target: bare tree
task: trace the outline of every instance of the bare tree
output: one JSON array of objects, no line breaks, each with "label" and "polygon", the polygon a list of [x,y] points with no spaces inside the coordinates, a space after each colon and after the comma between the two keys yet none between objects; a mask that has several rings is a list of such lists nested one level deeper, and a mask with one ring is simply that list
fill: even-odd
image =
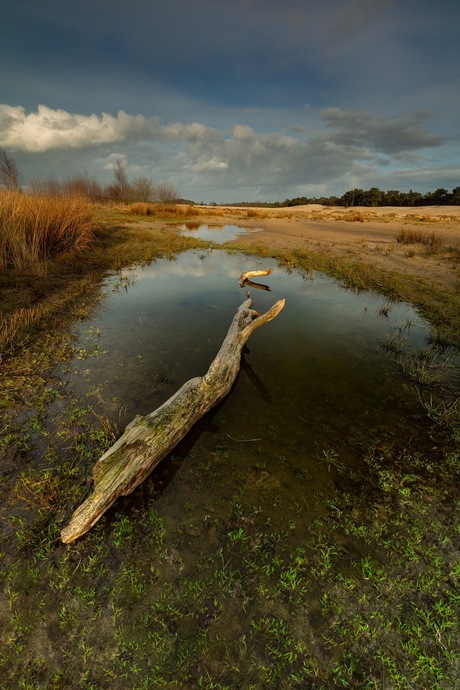
[{"label": "bare tree", "polygon": [[21,189],[19,169],[14,159],[10,157],[4,149],[0,149],[0,185],[1,185],[9,189]]},{"label": "bare tree", "polygon": [[180,195],[179,190],[175,183],[171,181],[165,182],[160,182],[154,185],[153,192],[153,199],[158,202],[163,203],[173,203],[178,201]]},{"label": "bare tree", "polygon": [[149,202],[153,200],[154,185],[150,179],[146,177],[138,177],[134,178],[130,185],[130,196],[133,201]]},{"label": "bare tree", "polygon": [[126,198],[129,186],[128,180],[125,168],[125,164],[121,158],[117,158],[115,162],[114,172],[114,176],[115,180],[114,187],[116,191],[116,195],[119,200],[123,200]]},{"label": "bare tree", "polygon": [[103,192],[101,186],[95,178],[91,178],[86,174],[77,173],[72,176],[65,178],[62,184],[62,193],[67,196],[85,197],[94,201],[100,201],[103,196]]},{"label": "bare tree", "polygon": [[51,176],[48,178],[38,178],[30,180],[28,186],[33,192],[33,193],[45,196],[49,195],[52,196],[58,196],[62,195],[62,183],[56,178]]}]

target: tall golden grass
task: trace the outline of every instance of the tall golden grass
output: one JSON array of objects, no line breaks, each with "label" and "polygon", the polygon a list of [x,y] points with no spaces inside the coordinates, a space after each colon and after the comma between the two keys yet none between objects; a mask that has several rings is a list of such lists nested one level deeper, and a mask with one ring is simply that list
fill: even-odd
[{"label": "tall golden grass", "polygon": [[171,204],[148,202],[134,202],[128,206],[127,211],[136,215],[152,216],[160,218],[171,217],[183,217],[196,216],[202,214],[201,210],[189,204],[186,205],[170,203]]},{"label": "tall golden grass", "polygon": [[83,250],[93,242],[94,234],[93,207],[88,200],[81,198],[22,193],[17,191],[0,190],[0,269],[13,268],[13,269],[38,271],[43,270],[49,260],[56,256]]},{"label": "tall golden grass", "polygon": [[444,243],[444,237],[439,233],[425,233],[417,229],[408,229],[402,228],[397,234],[396,239],[398,243],[409,244],[413,244],[418,243],[426,246],[428,253],[436,254]]}]

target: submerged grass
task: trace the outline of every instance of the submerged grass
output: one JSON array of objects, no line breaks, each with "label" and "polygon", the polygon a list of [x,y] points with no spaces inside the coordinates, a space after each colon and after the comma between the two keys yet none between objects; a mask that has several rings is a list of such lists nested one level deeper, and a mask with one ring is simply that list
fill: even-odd
[{"label": "submerged grass", "polygon": [[[458,400],[441,407],[427,385],[420,394],[433,427],[421,416],[425,445],[403,444],[384,431],[370,428],[367,436],[349,434],[350,452],[356,463],[326,446],[317,450],[329,478],[310,506],[300,496],[282,505],[279,495],[284,486],[310,481],[284,455],[268,460],[263,440],[245,444],[203,438],[194,447],[165,494],[158,496],[149,482],[118,503],[85,538],[68,547],[59,542],[59,531],[71,511],[86,496],[92,464],[113,441],[113,427],[83,400],[74,398],[52,371],[57,361],[66,362],[74,347],[68,324],[85,316],[97,300],[104,272],[174,254],[197,243],[165,230],[115,226],[112,219],[97,229],[97,246],[71,260],[50,263],[46,275],[38,278],[8,269],[0,285],[4,313],[0,450],[2,487],[0,553],[0,688],[104,688],[115,690],[150,688],[329,689],[333,688],[447,690],[459,687],[460,479]],[[273,253],[260,246],[233,248],[276,258],[285,268],[325,271],[355,289],[373,289],[418,305],[447,339],[459,342],[459,298],[401,275],[315,253]],[[437,372],[435,359],[408,363],[411,374]],[[287,440],[286,454],[297,455],[304,442],[300,427],[296,439]],[[388,338],[388,348],[399,357],[405,353],[402,338]]]}]

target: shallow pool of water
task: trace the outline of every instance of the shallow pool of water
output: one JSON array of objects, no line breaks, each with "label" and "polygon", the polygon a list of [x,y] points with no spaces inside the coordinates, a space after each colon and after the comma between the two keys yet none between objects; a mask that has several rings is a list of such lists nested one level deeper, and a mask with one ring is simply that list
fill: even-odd
[{"label": "shallow pool of water", "polygon": [[229,241],[234,240],[242,234],[255,233],[261,231],[256,228],[251,228],[234,225],[212,225],[190,222],[184,224],[179,227],[180,234],[184,236],[192,237],[213,242],[218,244],[222,244]]},{"label": "shallow pool of water", "polygon": [[[200,421],[178,452],[183,460],[194,446],[206,453],[217,447],[230,447],[232,466],[222,491],[231,491],[232,482],[255,481],[251,469],[254,462],[268,473],[266,478],[288,502],[297,499],[309,502],[331,480],[330,469],[335,462],[353,464],[361,462],[357,450],[362,439],[385,438],[409,445],[419,432],[418,405],[413,387],[402,379],[396,364],[379,346],[379,341],[396,329],[404,333],[408,347],[420,348],[428,337],[427,326],[409,305],[388,303],[378,295],[347,290],[320,273],[313,276],[283,270],[274,262],[218,251],[187,251],[172,261],[162,260],[107,279],[106,299],[93,320],[82,325],[79,333],[83,358],[72,361],[68,379],[78,395],[87,398],[98,413],[124,425],[136,415],[152,412],[188,379],[205,373],[219,348],[239,304],[245,299],[247,288],[239,287],[238,278],[243,271],[271,267],[274,273],[262,279],[271,291],[251,290],[255,309],[265,312],[278,298],[286,298],[286,306],[276,319],[257,330],[249,340],[242,359],[241,372],[229,397]],[[299,482],[299,473],[309,477],[308,483]]]}]

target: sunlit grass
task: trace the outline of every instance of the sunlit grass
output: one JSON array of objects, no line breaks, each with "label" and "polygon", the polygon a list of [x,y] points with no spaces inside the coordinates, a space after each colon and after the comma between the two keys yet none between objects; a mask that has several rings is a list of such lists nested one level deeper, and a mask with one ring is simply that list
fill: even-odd
[{"label": "sunlit grass", "polygon": [[353,210],[355,211],[349,211],[345,214],[344,215],[344,220],[348,221],[349,222],[359,222],[363,223],[367,218],[367,214],[363,212],[358,210]]},{"label": "sunlit grass", "polygon": [[36,194],[27,194],[15,191],[0,191],[0,269],[30,270],[41,273],[50,259],[59,255],[80,251],[87,248],[94,239],[93,207],[87,200],[74,197],[59,197]]},{"label": "sunlit grass", "polygon": [[215,209],[209,208],[198,207],[191,204],[163,203],[141,202],[130,203],[126,208],[127,212],[134,215],[147,216],[153,219],[166,220],[177,219],[181,220],[186,218],[212,214],[216,216]]},{"label": "sunlit grass", "polygon": [[402,228],[397,234],[396,239],[398,243],[407,244],[423,244],[427,249],[428,253],[434,254],[437,253],[443,244],[444,240],[443,236],[439,233],[432,232],[428,234],[418,229],[413,228],[409,229]]},{"label": "sunlit grass", "polygon": [[200,210],[191,205],[181,205],[172,203],[168,204],[164,204],[145,202],[136,202],[131,204],[127,207],[127,211],[135,215],[148,216],[162,219],[172,217],[187,217],[200,215]]}]

